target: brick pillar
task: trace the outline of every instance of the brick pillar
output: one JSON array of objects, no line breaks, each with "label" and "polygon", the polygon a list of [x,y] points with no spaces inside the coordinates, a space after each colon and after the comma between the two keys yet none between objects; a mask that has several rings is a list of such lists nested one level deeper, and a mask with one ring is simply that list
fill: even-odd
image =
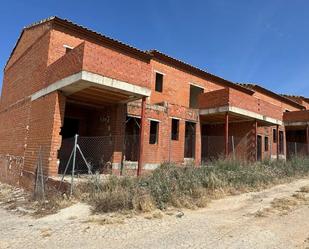
[{"label": "brick pillar", "polygon": [[199,119],[197,123],[196,124],[195,144],[195,154],[194,156],[195,160],[195,165],[198,166],[201,164],[201,125],[199,121]]},{"label": "brick pillar", "polygon": [[258,159],[257,148],[258,150],[257,145],[257,136],[258,130],[257,132],[258,128],[258,124],[256,119],[254,122],[254,136],[255,152],[255,161],[259,160]]},{"label": "brick pillar", "polygon": [[227,159],[229,152],[229,116],[228,111],[225,115],[225,137],[224,141],[225,145],[225,156]]},{"label": "brick pillar", "polygon": [[40,147],[42,147],[43,167],[44,174],[51,176],[54,176],[58,174],[58,151],[60,148],[62,139],[60,133],[64,118],[65,104],[65,96],[59,92],[55,91],[45,96],[31,102],[31,105],[29,121],[29,131],[25,153],[25,165],[24,169],[26,174],[35,174],[37,160]]},{"label": "brick pillar", "polygon": [[276,128],[276,133],[277,141],[276,139],[277,144],[276,142],[276,148],[277,160],[279,160],[279,125],[277,125]]},{"label": "brick pillar", "polygon": [[141,116],[140,133],[140,143],[139,147],[140,147],[138,164],[137,175],[138,176],[140,176],[142,172],[143,164],[144,143],[144,137],[146,121],[146,116],[145,118],[146,110],[146,97],[144,97],[142,98],[141,107]]},{"label": "brick pillar", "polygon": [[116,173],[120,173],[120,171],[122,160],[124,144],[125,128],[126,107],[126,105],[124,104],[118,104],[114,106],[114,114],[112,122],[113,127],[111,127],[113,131],[113,140],[114,144],[113,157],[112,164],[113,162],[113,169],[117,169],[113,172]]}]

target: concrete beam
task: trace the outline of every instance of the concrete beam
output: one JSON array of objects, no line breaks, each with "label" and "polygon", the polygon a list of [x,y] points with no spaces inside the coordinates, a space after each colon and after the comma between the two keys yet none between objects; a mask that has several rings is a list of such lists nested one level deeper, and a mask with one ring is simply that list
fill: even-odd
[{"label": "concrete beam", "polygon": [[228,112],[232,113],[245,117],[250,117],[250,118],[262,121],[276,125],[283,125],[283,122],[280,120],[276,119],[266,116],[250,111],[240,108],[232,106],[226,106],[222,107],[205,109],[201,109],[199,112],[200,115],[208,115],[220,113],[224,113]]},{"label": "concrete beam", "polygon": [[31,95],[31,102],[54,91],[58,91],[59,90],[63,91],[67,95],[69,95],[89,87],[93,86],[97,87],[102,88],[116,92],[120,92],[128,94],[133,96],[137,98],[145,97],[149,97],[151,93],[150,89],[122,81],[121,81],[86,71],[82,71],[57,81],[46,87]]},{"label": "concrete beam", "polygon": [[284,122],[284,125],[287,126],[305,126],[309,125],[309,121],[307,122]]}]

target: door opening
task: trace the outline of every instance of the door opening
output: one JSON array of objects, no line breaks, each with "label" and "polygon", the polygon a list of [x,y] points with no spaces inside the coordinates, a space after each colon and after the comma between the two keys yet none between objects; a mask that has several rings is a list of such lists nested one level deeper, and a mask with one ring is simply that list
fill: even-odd
[{"label": "door opening", "polygon": [[63,126],[61,130],[62,139],[70,138],[75,136],[75,135],[79,133],[80,120],[75,118],[71,118],[65,117]]},{"label": "door opening", "polygon": [[262,158],[262,138],[259,134],[257,137],[257,149],[256,147],[257,151],[257,159],[259,162]]},{"label": "door opening", "polygon": [[185,125],[185,140],[184,153],[184,157],[187,158],[195,158],[195,138],[196,128],[196,124],[192,122],[186,122]]}]

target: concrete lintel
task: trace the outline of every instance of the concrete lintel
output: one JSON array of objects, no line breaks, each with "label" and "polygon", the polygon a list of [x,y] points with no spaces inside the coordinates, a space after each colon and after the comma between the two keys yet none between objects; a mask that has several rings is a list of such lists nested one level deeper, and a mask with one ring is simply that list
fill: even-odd
[{"label": "concrete lintel", "polygon": [[149,121],[154,121],[160,123],[161,121],[157,119],[152,118],[148,118]]},{"label": "concrete lintel", "polygon": [[211,108],[207,109],[201,109],[199,112],[200,115],[208,115],[212,114],[221,113],[227,112],[229,111],[229,107],[228,106],[224,106],[224,107]]},{"label": "concrete lintel", "polygon": [[151,93],[151,90],[147,88],[136,85],[122,81],[103,76],[93,73],[85,71],[82,71],[82,80],[84,80],[96,85],[97,86],[99,85],[105,88],[108,88],[126,92],[130,94],[134,94],[136,95],[149,97]]},{"label": "concrete lintel", "polygon": [[250,117],[250,118],[263,121],[277,125],[283,125],[283,122],[280,120],[276,119],[266,116],[253,112],[240,108],[232,106],[226,106],[222,107],[205,109],[200,110],[200,115],[208,115],[212,114],[229,112],[233,113],[246,117]]},{"label": "concrete lintel", "polygon": [[93,73],[85,71],[80,72],[72,75],[57,81],[45,88],[40,90],[32,95],[31,96],[31,102],[54,91],[61,90],[70,94],[92,86],[104,88],[113,91],[125,92],[129,95],[132,95],[140,97],[144,96],[149,97],[151,93],[150,89],[132,84],[107,77]]},{"label": "concrete lintel", "polygon": [[304,122],[298,121],[300,122],[284,122],[284,125],[287,126],[305,126],[309,125],[309,120],[308,122]]}]

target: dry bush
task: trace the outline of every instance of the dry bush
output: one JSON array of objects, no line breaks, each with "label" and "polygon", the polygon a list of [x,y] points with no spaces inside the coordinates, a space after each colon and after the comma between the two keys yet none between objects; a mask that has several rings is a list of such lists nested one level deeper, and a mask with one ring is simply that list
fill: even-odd
[{"label": "dry bush", "polygon": [[156,208],[152,197],[150,194],[144,191],[139,192],[138,189],[133,198],[133,208],[138,211],[145,212],[150,212],[154,210]]}]

